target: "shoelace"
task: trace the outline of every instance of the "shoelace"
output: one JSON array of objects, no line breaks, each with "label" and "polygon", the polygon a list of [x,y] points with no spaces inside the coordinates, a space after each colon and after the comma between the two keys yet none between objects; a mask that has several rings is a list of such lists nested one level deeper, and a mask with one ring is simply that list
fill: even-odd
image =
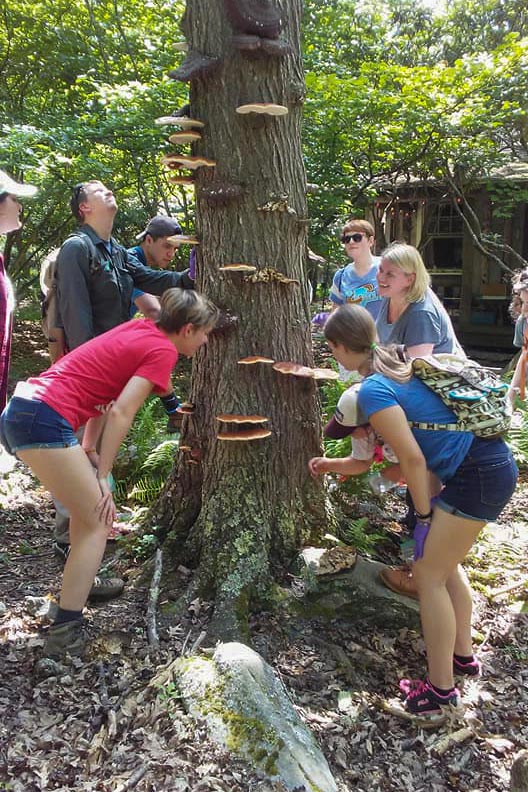
[{"label": "shoelace", "polygon": [[420,680],[416,680],[413,686],[407,694],[407,699],[412,699],[416,698],[429,691],[429,686],[427,683]]}]

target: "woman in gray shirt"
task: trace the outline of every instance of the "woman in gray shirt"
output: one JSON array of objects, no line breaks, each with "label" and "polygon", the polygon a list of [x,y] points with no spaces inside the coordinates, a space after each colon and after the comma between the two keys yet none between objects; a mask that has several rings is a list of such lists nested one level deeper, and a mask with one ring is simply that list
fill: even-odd
[{"label": "woman in gray shirt", "polygon": [[405,243],[395,242],[382,253],[380,266],[377,275],[379,296],[383,298],[383,303],[376,322],[379,339],[382,344],[396,343],[405,345],[410,356],[415,357],[443,352],[460,354],[464,354],[455,334],[450,317],[442,304],[430,287],[430,276],[417,249]]}]

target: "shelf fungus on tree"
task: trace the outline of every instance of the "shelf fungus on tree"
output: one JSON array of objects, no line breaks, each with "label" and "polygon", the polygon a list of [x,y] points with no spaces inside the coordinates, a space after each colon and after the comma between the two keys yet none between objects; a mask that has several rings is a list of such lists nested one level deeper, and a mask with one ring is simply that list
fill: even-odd
[{"label": "shelf fungus on tree", "polygon": [[271,0],[224,0],[226,11],[233,28],[241,33],[254,34],[261,37],[276,38],[280,35],[282,22],[280,11]]},{"label": "shelf fungus on tree", "polygon": [[195,237],[187,235],[175,235],[166,238],[172,244],[180,244],[199,245],[200,241]]},{"label": "shelf fungus on tree", "polygon": [[207,158],[198,156],[190,156],[171,154],[162,156],[161,160],[162,164],[172,167],[185,167],[194,170],[201,167],[215,167],[216,162]]},{"label": "shelf fungus on tree", "polygon": [[266,267],[260,269],[252,275],[245,277],[244,280],[251,283],[269,283],[273,281],[286,284],[293,284],[300,285],[298,280],[287,276],[270,267]]},{"label": "shelf fungus on tree", "polygon": [[185,116],[169,115],[171,116],[163,116],[159,117],[154,121],[158,125],[171,125],[180,127],[182,129],[202,128],[206,126],[202,121]]},{"label": "shelf fungus on tree", "polygon": [[275,363],[272,368],[279,373],[291,375],[298,377],[308,378],[313,379],[313,369],[303,365],[288,361],[284,361]]},{"label": "shelf fungus on tree", "polygon": [[250,429],[238,429],[232,432],[222,431],[217,434],[217,439],[224,441],[249,441],[261,439],[268,437],[272,434],[271,430],[266,429],[259,427],[255,427]]},{"label": "shelf fungus on tree", "polygon": [[184,82],[188,82],[193,79],[206,76],[217,68],[222,58],[209,56],[197,50],[190,50],[181,65],[177,68],[169,72],[169,77],[176,80]]},{"label": "shelf fungus on tree", "polygon": [[219,422],[223,423],[246,424],[258,424],[267,422],[269,418],[264,416],[258,415],[227,414],[221,414],[215,417]]},{"label": "shelf fungus on tree", "polygon": [[283,39],[278,39],[262,38],[256,35],[241,33],[233,36],[231,41],[234,48],[240,51],[253,54],[260,54],[264,53],[271,56],[280,57],[290,54],[292,50],[289,42]]},{"label": "shelf fungus on tree", "polygon": [[258,270],[256,266],[242,263],[233,263],[222,266],[218,268],[220,272],[249,273],[254,273]]},{"label": "shelf fungus on tree", "polygon": [[198,132],[188,130],[190,131],[183,131],[175,133],[170,135],[168,139],[170,143],[177,145],[191,143],[201,139],[202,135]]},{"label": "shelf fungus on tree", "polygon": [[272,364],[276,361],[270,358],[258,355],[250,356],[241,359],[237,361],[238,364],[243,365],[266,364]]},{"label": "shelf fungus on tree", "polygon": [[[268,417],[257,415],[222,414],[215,417],[219,422],[227,425],[226,429],[217,434],[218,440],[235,441],[246,441],[260,439],[267,437],[271,435],[271,430],[256,425],[269,421]],[[229,426],[234,424],[234,428]]]},{"label": "shelf fungus on tree", "polygon": [[338,380],[340,375],[339,376],[339,372],[332,369],[322,368],[312,368],[313,376],[314,380]]},{"label": "shelf fungus on tree", "polygon": [[172,173],[168,175],[168,181],[172,184],[186,185],[190,185],[195,186],[195,180],[192,176],[186,175],[182,173]]},{"label": "shelf fungus on tree", "polygon": [[[195,410],[195,404],[188,402],[183,402],[176,408],[176,412],[186,415],[192,415]],[[179,447],[182,448],[182,446]]]},{"label": "shelf fungus on tree", "polygon": [[189,46],[188,42],[184,41],[179,41],[181,42],[177,42],[173,45],[175,50],[181,52],[186,52],[189,50]]},{"label": "shelf fungus on tree", "polygon": [[288,114],[288,108],[283,105],[271,103],[249,103],[241,105],[236,108],[236,112],[239,114],[251,114],[249,113],[265,114],[273,116],[282,116]]}]

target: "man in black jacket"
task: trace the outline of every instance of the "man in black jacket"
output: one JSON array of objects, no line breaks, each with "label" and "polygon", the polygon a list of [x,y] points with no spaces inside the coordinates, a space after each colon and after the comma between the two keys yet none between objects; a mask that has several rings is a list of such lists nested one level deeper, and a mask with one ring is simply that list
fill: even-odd
[{"label": "man in black jacket", "polygon": [[67,347],[71,349],[129,319],[132,293],[135,287],[151,294],[160,295],[167,289],[173,287],[194,288],[194,281],[188,276],[188,270],[181,272],[155,270],[145,266],[111,236],[117,205],[114,194],[98,180],[79,184],[75,187],[71,201],[72,212],[80,224],[79,229],[64,242],[58,255],[56,269],[58,311],[64,329]]}]

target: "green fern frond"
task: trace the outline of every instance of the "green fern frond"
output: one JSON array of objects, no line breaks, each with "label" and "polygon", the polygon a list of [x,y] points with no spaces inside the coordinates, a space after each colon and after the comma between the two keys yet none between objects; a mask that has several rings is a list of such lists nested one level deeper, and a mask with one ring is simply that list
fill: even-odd
[{"label": "green fern frond", "polygon": [[174,462],[174,457],[179,445],[179,440],[171,439],[164,441],[151,450],[141,466],[140,473],[159,473],[159,475],[168,474],[170,471]]},{"label": "green fern frond", "polygon": [[150,477],[144,477],[136,482],[130,494],[130,497],[142,503],[148,504],[153,502],[157,497],[161,491],[165,483],[165,479],[161,477],[152,478]]}]

